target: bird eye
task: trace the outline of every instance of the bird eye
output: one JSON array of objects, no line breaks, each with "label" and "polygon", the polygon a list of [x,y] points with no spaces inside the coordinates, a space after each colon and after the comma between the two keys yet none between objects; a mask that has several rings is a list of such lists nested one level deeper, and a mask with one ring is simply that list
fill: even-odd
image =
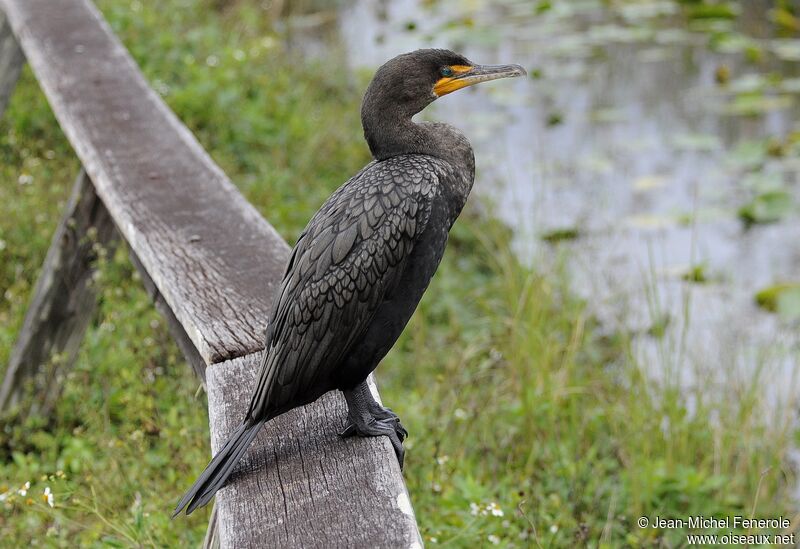
[{"label": "bird eye", "polygon": [[453,75],[453,71],[451,67],[447,66],[441,68],[440,73],[442,76],[446,77],[450,77]]}]

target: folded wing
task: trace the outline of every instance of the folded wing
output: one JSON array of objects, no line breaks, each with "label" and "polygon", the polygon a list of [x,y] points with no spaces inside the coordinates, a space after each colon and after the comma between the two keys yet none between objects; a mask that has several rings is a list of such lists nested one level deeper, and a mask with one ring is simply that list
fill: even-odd
[{"label": "folded wing", "polygon": [[436,169],[410,169],[400,160],[391,159],[368,167],[335,192],[312,219],[300,237],[291,255],[268,325],[266,348],[257,384],[248,413],[251,420],[270,417],[315,399],[332,388],[330,380],[342,358],[368,326],[376,309],[398,281],[406,261],[428,220],[438,180]]}]

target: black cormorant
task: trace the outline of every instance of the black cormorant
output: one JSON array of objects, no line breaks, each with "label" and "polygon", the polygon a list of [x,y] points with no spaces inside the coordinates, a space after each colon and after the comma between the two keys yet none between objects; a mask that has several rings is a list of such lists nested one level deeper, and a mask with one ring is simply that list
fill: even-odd
[{"label": "black cormorant", "polygon": [[463,134],[448,124],[412,121],[412,117],[440,96],[470,85],[496,79],[526,74],[519,65],[480,66],[449,50],[425,49],[397,56],[378,69],[365,94],[361,111],[363,131],[374,160],[331,195],[301,233],[293,250],[269,317],[265,349],[258,378],[247,415],[178,504],[175,515],[188,505],[187,514],[207,503],[224,483],[264,422],[296,407],[310,403],[332,389],[343,391],[348,407],[348,425],[341,435],[388,436],[402,465],[406,431],[393,411],[379,405],[373,398],[365,380],[391,348],[417,306],[441,260],[450,229],[465,204],[474,181],[474,158],[471,146]]}]

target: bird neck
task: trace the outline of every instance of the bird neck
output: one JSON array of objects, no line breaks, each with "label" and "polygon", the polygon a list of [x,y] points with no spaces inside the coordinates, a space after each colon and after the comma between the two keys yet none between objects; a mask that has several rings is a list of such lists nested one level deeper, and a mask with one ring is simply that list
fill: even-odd
[{"label": "bird neck", "polygon": [[380,110],[362,109],[362,123],[365,137],[374,158],[379,161],[405,154],[422,154],[436,157],[450,162],[455,165],[474,169],[474,159],[471,147],[465,136],[455,128],[446,124],[425,122],[415,123],[412,119],[413,113],[406,113],[398,110],[384,109]]}]

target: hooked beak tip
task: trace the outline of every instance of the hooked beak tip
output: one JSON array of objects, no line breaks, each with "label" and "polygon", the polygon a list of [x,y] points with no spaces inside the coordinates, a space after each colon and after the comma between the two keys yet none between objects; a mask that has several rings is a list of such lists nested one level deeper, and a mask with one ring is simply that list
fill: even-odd
[{"label": "hooked beak tip", "polygon": [[528,75],[526,71],[521,65],[515,64],[508,65],[477,65],[470,71],[464,74],[465,79],[473,80],[475,83],[504,78],[510,78]]},{"label": "hooked beak tip", "polygon": [[515,64],[509,66],[512,67],[512,74],[510,74],[510,77],[527,76],[527,71],[520,65]]}]

